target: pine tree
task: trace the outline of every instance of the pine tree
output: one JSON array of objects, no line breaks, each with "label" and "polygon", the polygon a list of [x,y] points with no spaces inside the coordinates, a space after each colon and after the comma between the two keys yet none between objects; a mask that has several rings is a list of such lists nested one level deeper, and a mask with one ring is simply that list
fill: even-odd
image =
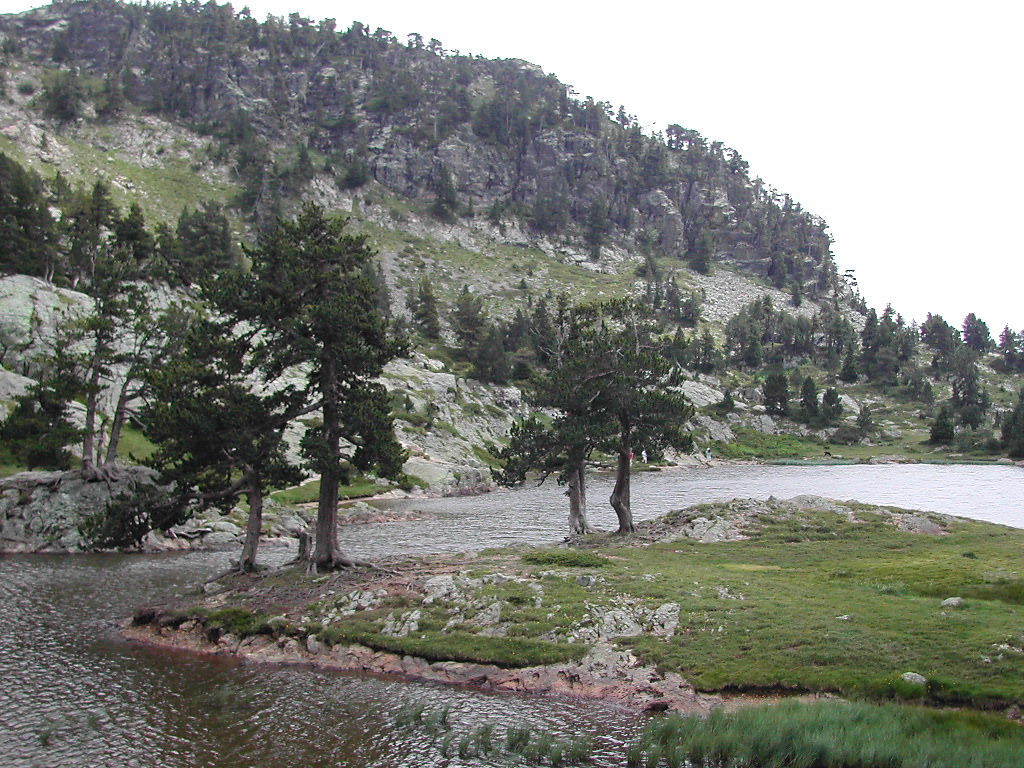
[{"label": "pine tree", "polygon": [[839,375],[839,379],[846,383],[856,383],[859,377],[859,373],[857,367],[853,348],[851,345],[847,350]]},{"label": "pine tree", "polygon": [[963,325],[963,340],[966,345],[972,349],[979,352],[985,352],[991,349],[994,345],[989,329],[986,323],[980,319],[972,312],[965,317]]},{"label": "pine tree", "polygon": [[1011,413],[1004,418],[1001,433],[1001,445],[1010,458],[1024,458],[1024,388],[1019,395],[1017,403]]},{"label": "pine tree", "polygon": [[[561,335],[562,347],[555,352],[551,369],[534,383],[532,399],[535,406],[555,409],[560,413],[549,430],[531,430],[512,442],[515,449],[505,456],[517,469],[516,478],[524,467],[558,458],[567,478],[578,477],[588,452],[599,447],[617,455],[616,476],[610,502],[616,513],[621,534],[634,530],[631,507],[630,476],[634,449],[642,446],[650,452],[669,445],[686,451],[692,448],[692,438],[682,429],[694,411],[684,398],[673,390],[677,370],[667,354],[669,342],[661,337],[649,311],[634,302],[622,300],[574,308],[570,314],[569,331]],[[548,448],[540,452],[531,441]]]},{"label": "pine tree", "polygon": [[732,412],[735,408],[735,402],[732,393],[730,389],[726,389],[723,394],[722,400],[714,408],[720,413],[724,414]]},{"label": "pine tree", "polygon": [[762,386],[762,390],[766,409],[771,413],[778,415],[786,415],[789,407],[789,388],[785,374],[781,372],[773,372],[767,376]]},{"label": "pine tree", "polygon": [[955,437],[955,431],[952,410],[946,405],[942,405],[931,426],[929,441],[936,444],[947,444],[952,442]]},{"label": "pine tree", "polygon": [[75,427],[68,418],[69,403],[81,394],[84,385],[78,375],[74,359],[68,352],[69,340],[63,339],[58,343],[50,370],[39,382],[31,386],[25,394],[16,398],[14,408],[8,417],[0,426],[0,441],[14,459],[29,469],[66,470],[71,467],[72,457],[68,447],[82,438],[82,430]]},{"label": "pine tree", "polygon": [[49,210],[40,179],[5,154],[0,153],[0,275],[18,273],[40,276],[48,280],[53,280],[56,266],[56,240],[55,225]]},{"label": "pine tree", "polygon": [[301,444],[306,467],[321,477],[313,565],[328,568],[357,564],[341,552],[337,540],[339,485],[349,480],[352,470],[369,471],[388,477],[398,477],[406,455],[395,439],[388,395],[378,380],[385,364],[402,351],[402,345],[388,338],[385,324],[377,308],[375,291],[363,268],[373,256],[365,235],[351,234],[344,219],[327,217],[321,207],[306,203],[294,220],[279,219],[272,228],[262,233],[255,248],[246,250],[253,266],[249,275],[234,275],[219,293],[221,311],[230,311],[235,319],[248,322],[262,334],[255,353],[265,378],[271,380],[302,365],[308,373],[299,387],[309,408],[320,407],[323,423],[307,431]]},{"label": "pine tree", "polygon": [[838,420],[842,413],[843,409],[841,398],[838,392],[835,388],[831,387],[825,390],[822,398],[821,411],[821,415],[826,424],[831,424]]},{"label": "pine tree", "polygon": [[470,292],[468,286],[464,285],[461,292],[456,299],[450,318],[451,326],[459,343],[463,349],[469,350],[479,343],[487,321],[483,308],[483,299],[478,295]]},{"label": "pine tree", "polygon": [[423,276],[408,299],[407,306],[412,316],[414,326],[421,335],[430,340],[440,340],[441,330],[439,308],[439,302],[434,290],[433,285],[429,278]]},{"label": "pine tree", "polygon": [[265,494],[272,488],[292,485],[302,480],[302,474],[285,456],[284,429],[290,418],[301,410],[302,396],[290,387],[264,387],[254,392],[247,378],[252,374],[254,349],[252,336],[241,331],[236,321],[228,317],[219,321],[196,319],[182,338],[177,358],[150,371],[148,378],[152,396],[142,415],[147,437],[159,446],[146,463],[160,471],[163,481],[174,485],[179,512],[170,519],[181,519],[192,504],[230,509],[241,495],[247,497],[248,519],[242,554],[237,568],[243,572],[255,571]]},{"label": "pine tree", "polygon": [[873,427],[873,417],[870,408],[866,405],[862,405],[859,410],[856,422],[856,426],[862,435],[866,435]]},{"label": "pine tree", "polygon": [[811,377],[807,376],[803,381],[801,387],[801,415],[805,421],[810,422],[818,416],[819,412],[819,407],[817,395],[817,389],[815,383]]}]

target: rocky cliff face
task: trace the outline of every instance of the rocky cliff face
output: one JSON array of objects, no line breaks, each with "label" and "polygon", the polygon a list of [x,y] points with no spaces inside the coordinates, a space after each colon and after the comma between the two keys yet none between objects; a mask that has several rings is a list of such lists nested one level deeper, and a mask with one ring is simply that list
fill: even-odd
[{"label": "rocky cliff face", "polygon": [[804,294],[828,294],[837,283],[824,222],[750,177],[740,154],[681,126],[671,126],[664,136],[643,136],[634,118],[605,104],[574,99],[566,86],[526,61],[473,59],[415,39],[404,46],[383,30],[373,32],[359,24],[339,33],[332,22],[313,23],[296,15],[261,23],[224,5],[137,6],[91,0],[50,6],[20,15],[0,17],[0,34],[13,41],[12,66],[38,66],[50,72],[75,70],[92,81],[74,118],[124,122],[136,109],[163,116],[209,135],[205,152],[232,168],[257,219],[275,213],[283,202],[301,195],[322,168],[339,187],[358,188],[371,181],[401,198],[428,202],[439,219],[486,219],[496,226],[522,226],[533,242],[551,241],[599,260],[603,252],[645,253],[732,263],[783,286],[800,285]]}]

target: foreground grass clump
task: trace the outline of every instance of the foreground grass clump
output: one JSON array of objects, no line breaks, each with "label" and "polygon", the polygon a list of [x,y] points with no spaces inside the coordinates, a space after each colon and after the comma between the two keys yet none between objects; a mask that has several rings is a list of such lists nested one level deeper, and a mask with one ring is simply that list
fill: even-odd
[{"label": "foreground grass clump", "polygon": [[268,622],[269,616],[252,612],[244,608],[232,606],[211,612],[206,616],[205,623],[207,629],[218,630],[229,633],[241,638],[259,634],[269,634],[274,630]]},{"label": "foreground grass clump", "polygon": [[747,709],[729,714],[715,712],[704,721],[698,717],[668,717],[651,723],[628,751],[627,764],[632,768],[691,766],[698,768],[761,768],[784,766],[795,768],[923,768],[965,768],[972,765],[987,768],[1018,768],[1024,754],[1024,728],[1001,718],[974,713],[933,711],[904,706],[838,702],[810,704],[787,702],[780,705]]}]

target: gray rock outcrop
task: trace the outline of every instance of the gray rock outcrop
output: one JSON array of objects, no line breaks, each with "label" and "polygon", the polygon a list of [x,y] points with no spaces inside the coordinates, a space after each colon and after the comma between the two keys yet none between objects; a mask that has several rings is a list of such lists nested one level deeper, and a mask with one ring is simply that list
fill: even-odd
[{"label": "gray rock outcrop", "polygon": [[81,550],[84,545],[78,527],[91,515],[103,511],[111,499],[131,493],[140,486],[155,486],[157,475],[153,470],[139,467],[126,468],[122,478],[111,482],[85,482],[78,471],[60,472],[25,472],[0,481],[0,552],[65,552]]}]

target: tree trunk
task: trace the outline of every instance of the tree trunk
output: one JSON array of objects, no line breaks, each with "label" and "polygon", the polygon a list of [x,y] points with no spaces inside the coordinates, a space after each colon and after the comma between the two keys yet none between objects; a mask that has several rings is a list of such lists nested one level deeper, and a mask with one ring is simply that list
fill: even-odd
[{"label": "tree trunk", "polygon": [[96,427],[96,417],[98,406],[100,367],[98,363],[94,363],[90,376],[86,396],[86,404],[85,425],[82,452],[82,473],[84,478],[88,480],[95,479],[99,476],[96,469],[96,453],[95,449]]},{"label": "tree trunk", "polygon": [[619,525],[617,533],[629,533],[635,531],[631,510],[630,489],[631,455],[631,430],[628,424],[622,423],[615,484],[609,500],[617,516]]},{"label": "tree trunk", "polygon": [[247,495],[249,510],[244,543],[241,558],[239,564],[239,570],[244,573],[256,571],[256,556],[261,534],[263,506],[263,495],[258,476],[247,466],[245,472],[247,483]]},{"label": "tree trunk", "polygon": [[338,474],[341,460],[338,392],[335,377],[336,365],[333,359],[328,358],[322,361],[321,372],[321,392],[323,399],[323,424],[325,447],[325,465],[321,469],[315,548],[312,560],[314,566],[328,569],[372,564],[346,557],[340,550],[337,541],[337,516],[339,496]]},{"label": "tree trunk", "polygon": [[320,389],[323,401],[322,407],[326,465],[321,468],[315,547],[313,560],[316,565],[332,569],[341,556],[337,541],[338,482],[337,475],[340,456],[338,397],[335,379],[335,361],[329,358],[321,361],[321,374]]},{"label": "tree trunk", "polygon": [[124,423],[127,417],[127,404],[129,399],[128,390],[128,379],[126,379],[120,391],[111,423],[109,440],[104,461],[104,467],[113,467],[117,461],[117,453]]},{"label": "tree trunk", "polygon": [[584,468],[580,466],[571,472],[568,481],[569,503],[569,527],[571,535],[593,533],[593,529],[590,525],[586,513],[586,497]]}]

